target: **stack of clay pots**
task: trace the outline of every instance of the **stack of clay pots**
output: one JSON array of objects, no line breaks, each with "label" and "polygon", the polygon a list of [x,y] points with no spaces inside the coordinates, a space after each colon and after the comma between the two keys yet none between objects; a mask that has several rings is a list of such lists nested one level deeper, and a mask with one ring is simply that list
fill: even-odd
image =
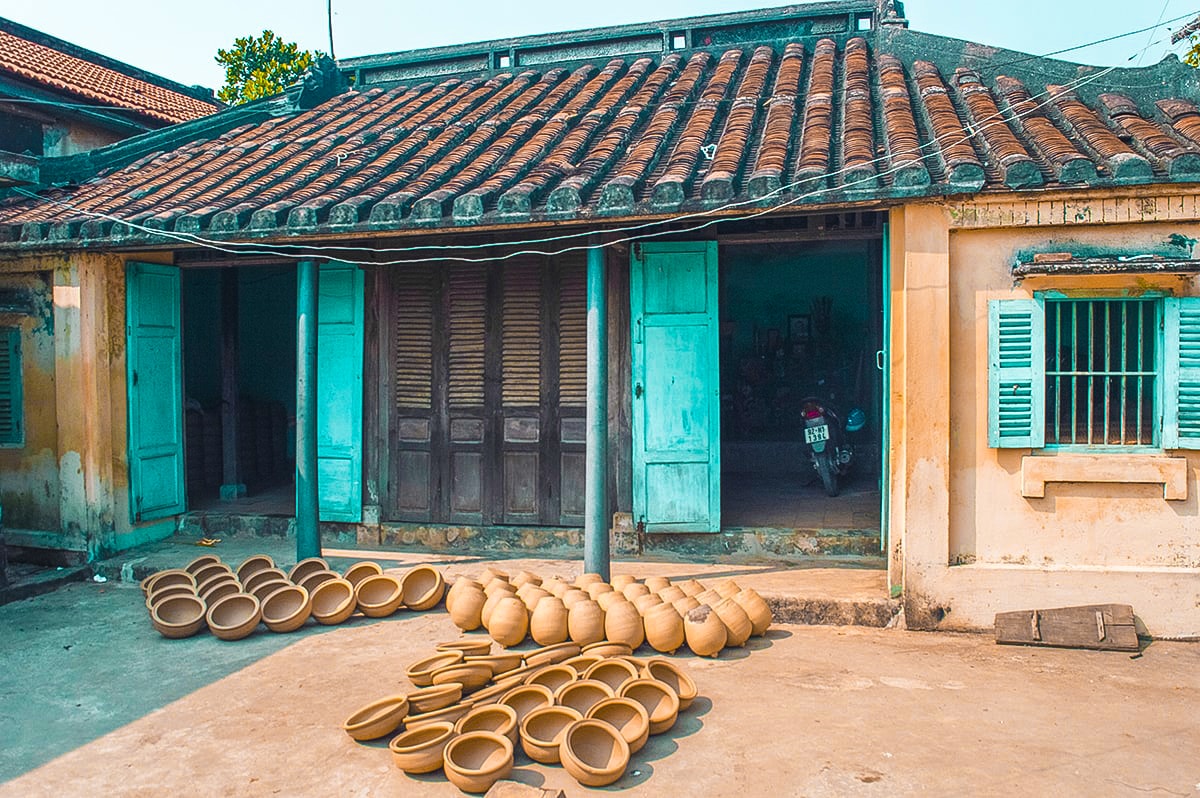
[{"label": "stack of clay pots", "polygon": [[430,566],[417,566],[401,577],[388,575],[374,562],[357,562],[338,575],[323,558],[312,558],[301,561],[287,573],[276,567],[272,558],[264,554],[251,556],[234,570],[212,554],[200,556],[182,568],[157,572],[141,582],[152,624],[166,638],[190,637],[206,627],[223,640],[237,640],[251,635],[261,623],[274,632],[292,632],[302,627],[311,618],[321,625],[342,624],[357,611],[371,618],[393,614],[403,605],[415,610],[430,610],[440,602],[446,587],[441,572]]},{"label": "stack of clay pots", "polygon": [[668,731],[697,696],[696,685],[684,671],[666,658],[637,659],[626,644],[598,641],[584,646],[566,640],[524,652],[503,651],[493,654],[489,640],[440,643],[434,654],[411,664],[406,671],[414,690],[374,702],[352,714],[342,727],[356,741],[392,736],[389,747],[396,765],[410,775],[440,771],[464,792],[486,792],[495,781],[507,777],[521,751],[532,761],[548,765],[561,764],[581,785],[602,786],[616,782],[625,772],[631,758],[651,736]]},{"label": "stack of clay pots", "polygon": [[695,655],[716,657],[724,647],[742,647],[750,637],[764,635],[773,618],[767,602],[753,589],[742,589],[730,579],[722,580],[709,589],[693,578],[676,583],[663,576],[639,579],[621,574],[606,583],[598,574],[584,574],[570,583],[556,576],[545,579],[524,571],[511,578],[505,573],[490,567],[473,578],[459,578],[446,594],[446,607],[454,623],[465,632],[483,627],[494,640],[506,648],[519,645],[529,636],[541,646],[571,641],[582,646],[605,641],[622,644],[634,651],[644,644],[661,653],[673,653],[685,644]]}]

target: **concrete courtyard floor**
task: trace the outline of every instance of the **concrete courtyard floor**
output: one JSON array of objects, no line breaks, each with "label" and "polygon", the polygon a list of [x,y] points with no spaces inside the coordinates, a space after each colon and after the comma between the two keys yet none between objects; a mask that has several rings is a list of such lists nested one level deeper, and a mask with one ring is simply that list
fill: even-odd
[{"label": "concrete courtyard floor", "polygon": [[[1194,795],[1200,787],[1200,645],[1156,642],[1137,655],[996,646],[986,635],[950,635],[852,627],[780,625],[743,650],[726,650],[718,660],[678,657],[694,676],[702,695],[669,733],[651,739],[610,792],[632,796],[997,795]],[[403,669],[442,641],[461,636],[442,610],[375,621],[357,617],[339,628],[311,627],[289,636],[260,632],[232,644],[204,635],[181,641],[164,640],[152,630],[135,583],[76,583],[49,594],[0,607],[0,782],[0,796],[183,795],[455,796],[461,793],[439,776],[409,777],[394,767],[384,744],[355,744],[339,728],[348,713],[376,698],[408,689]],[[561,768],[536,765],[519,755],[513,779],[586,795]]]}]

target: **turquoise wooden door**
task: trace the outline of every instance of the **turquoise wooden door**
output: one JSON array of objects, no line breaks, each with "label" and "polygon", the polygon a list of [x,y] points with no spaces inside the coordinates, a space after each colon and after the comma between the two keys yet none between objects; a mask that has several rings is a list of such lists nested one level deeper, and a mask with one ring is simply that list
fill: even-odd
[{"label": "turquoise wooden door", "polygon": [[631,275],[633,465],[634,518],[650,532],[717,532],[720,528],[719,334],[717,300],[717,246],[715,242],[642,243],[634,247]]},{"label": "turquoise wooden door", "polygon": [[317,424],[319,517],[323,521],[357,522],[361,521],[363,346],[363,274],[358,267],[337,263],[321,265],[319,277],[317,390],[318,398]]},{"label": "turquoise wooden door", "polygon": [[186,505],[184,462],[179,270],[175,266],[132,262],[127,264],[126,288],[129,473],[132,517],[136,521],[145,521],[184,512]]}]

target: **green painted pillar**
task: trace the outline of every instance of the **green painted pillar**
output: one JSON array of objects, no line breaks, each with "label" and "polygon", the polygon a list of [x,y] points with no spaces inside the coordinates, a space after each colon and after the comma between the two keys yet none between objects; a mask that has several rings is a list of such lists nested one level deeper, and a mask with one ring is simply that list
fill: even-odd
[{"label": "green painted pillar", "polygon": [[[606,474],[608,434],[608,405],[605,250],[599,247],[587,250],[587,366],[586,379],[587,397],[586,412],[587,434],[586,444],[584,557],[585,573],[599,573],[606,582],[610,579],[610,556]],[[600,243],[599,236],[592,236],[588,242],[594,246]]]},{"label": "green painted pillar", "polygon": [[299,261],[297,268],[297,397],[296,424],[296,521],[297,561],[321,555],[318,521],[317,444],[317,361],[319,266],[314,260]]}]

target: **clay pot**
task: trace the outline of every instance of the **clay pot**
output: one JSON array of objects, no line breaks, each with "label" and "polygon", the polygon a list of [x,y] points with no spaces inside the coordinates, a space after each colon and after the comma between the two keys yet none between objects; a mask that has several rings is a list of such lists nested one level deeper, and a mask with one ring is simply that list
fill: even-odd
[{"label": "clay pot", "polygon": [[542,583],[542,578],[526,570],[522,570],[511,579],[511,584],[519,588],[526,584],[539,585]]},{"label": "clay pot", "polygon": [[650,734],[660,734],[670,729],[675,723],[679,710],[679,699],[677,693],[670,687],[662,682],[652,679],[641,678],[627,682],[617,691],[619,696],[637,701],[645,708],[650,720]]},{"label": "clay pot", "polygon": [[608,785],[620,779],[628,765],[631,753],[630,748],[620,731],[607,722],[595,719],[584,719],[573,724],[565,731],[560,747],[560,758],[564,769],[582,785],[590,787],[600,787]]},{"label": "clay pot", "polygon": [[[384,571],[379,564],[372,561],[361,561],[353,564],[344,571],[342,578],[354,585],[368,576],[380,574]],[[300,581],[303,585],[307,579]],[[332,573],[329,569],[321,569]]]},{"label": "clay pot", "polygon": [[614,658],[606,658],[592,665],[584,674],[585,679],[600,681],[605,683],[616,693],[622,685],[629,681],[639,678],[641,674],[638,668],[622,659]]},{"label": "clay pot", "polygon": [[463,685],[459,683],[444,683],[412,691],[408,695],[411,713],[428,713],[452,705],[461,699],[463,692]]},{"label": "clay pot", "polygon": [[590,599],[585,599],[576,602],[568,607],[568,632],[571,639],[582,646],[605,639],[605,613],[596,602]]},{"label": "clay pot", "polygon": [[512,708],[516,714],[518,726],[532,711],[544,707],[554,705],[553,691],[545,685],[537,684],[530,685],[520,685],[510,688],[500,699],[498,703]]},{"label": "clay pot", "polygon": [[490,636],[502,646],[508,648],[518,645],[525,640],[529,627],[529,614],[524,604],[514,596],[508,596],[503,598],[496,604],[487,627]]},{"label": "clay pot", "polygon": [[540,600],[530,616],[529,631],[531,636],[539,645],[548,646],[564,642],[568,635],[568,611],[561,599],[551,595]]},{"label": "clay pot", "polygon": [[444,771],[448,780],[465,793],[484,793],[497,781],[508,776],[512,769],[514,752],[512,742],[506,737],[486,731],[475,731],[457,737],[448,744],[444,752]]},{"label": "clay pot", "polygon": [[648,594],[636,598],[633,603],[639,614],[644,615],[654,607],[665,603],[655,594]]},{"label": "clay pot", "polygon": [[628,574],[620,574],[612,576],[610,583],[615,591],[621,591],[628,585],[637,581],[636,577]]},{"label": "clay pot", "polygon": [[675,585],[671,585],[657,592],[657,594],[664,603],[671,603],[679,599],[686,597],[686,593],[679,587]]},{"label": "clay pot", "polygon": [[348,581],[338,578],[319,584],[310,594],[313,618],[323,625],[334,625],[342,623],[350,617],[356,608],[355,589]]},{"label": "clay pot", "polygon": [[451,683],[461,684],[463,693],[469,693],[486,685],[492,679],[492,671],[489,665],[483,664],[469,664],[461,662],[439,668],[433,671],[430,678],[432,685]]},{"label": "clay pot", "polygon": [[455,733],[462,734],[477,731],[487,731],[507,737],[514,745],[518,740],[518,719],[516,711],[510,706],[504,704],[496,703],[483,706],[477,706],[457,721],[455,725]]},{"label": "clay pot", "polygon": [[595,600],[602,594],[614,592],[614,590],[609,583],[600,581],[590,583],[583,588],[591,599]]},{"label": "clay pot", "polygon": [[168,598],[178,596],[196,596],[194,589],[184,584],[173,584],[152,591],[145,602],[147,609],[153,612],[155,606]]},{"label": "clay pot", "polygon": [[583,589],[588,585],[595,583],[600,583],[604,581],[602,575],[595,573],[584,573],[575,579],[574,585],[578,588]]},{"label": "clay pot", "polygon": [[612,606],[619,602],[629,603],[622,593],[613,589],[612,591],[602,593],[595,599],[601,608],[607,613]]},{"label": "clay pot", "polygon": [[593,664],[601,660],[600,656],[580,654],[562,661],[560,664],[573,668],[580,676]]},{"label": "clay pot", "polygon": [[515,598],[515,594],[502,591],[493,591],[490,595],[485,593],[486,599],[480,610],[481,623],[485,628],[488,627],[492,614],[495,608],[500,602],[506,598]]},{"label": "clay pot", "polygon": [[427,712],[416,714],[409,714],[405,719],[405,726],[410,729],[430,724],[444,722],[454,723],[472,709],[472,704],[468,702],[461,702]]},{"label": "clay pot", "polygon": [[604,617],[605,636],[608,641],[626,644],[632,650],[639,647],[645,640],[645,635],[642,617],[634,605],[627,601],[620,601],[610,606]]},{"label": "clay pot", "polygon": [[197,557],[185,565],[182,569],[195,576],[197,572],[211,565],[216,564],[224,565],[220,557],[213,554],[205,554]]},{"label": "clay pot", "polygon": [[479,628],[482,622],[482,611],[488,600],[481,588],[468,585],[458,592],[452,605],[449,605],[449,614],[452,621],[457,627],[465,631],[471,631]]},{"label": "clay pot", "polygon": [[692,578],[680,583],[675,583],[687,596],[696,596],[705,591],[704,587],[697,579]]},{"label": "clay pot", "polygon": [[702,606],[689,612],[684,619],[684,631],[688,646],[697,656],[716,657],[727,642],[727,631],[725,625],[715,611],[710,606]]},{"label": "clay pot", "polygon": [[469,656],[485,656],[490,654],[492,641],[489,639],[473,640],[465,640],[438,643],[434,648],[438,651],[461,651],[464,657]]},{"label": "clay pot", "polygon": [[710,589],[704,591],[696,596],[694,597],[703,605],[715,608],[716,604],[723,600],[722,596],[714,590]]},{"label": "clay pot", "polygon": [[546,645],[540,648],[525,653],[524,662],[527,667],[535,667],[557,663],[579,654],[581,649],[578,644],[571,642],[563,642],[559,643]]},{"label": "clay pot", "polygon": [[476,580],[482,585],[487,585],[492,579],[500,579],[506,582],[510,581],[508,573],[500,570],[492,566],[489,566],[484,568]]},{"label": "clay pot", "polygon": [[505,694],[516,686],[521,686],[522,676],[506,676],[488,686],[471,694],[469,701],[472,708],[477,708],[498,703]]},{"label": "clay pot", "polygon": [[637,598],[651,593],[650,589],[643,583],[638,582],[634,582],[625,586],[622,590],[623,595],[630,601],[636,601]]},{"label": "clay pot", "polygon": [[454,603],[461,592],[468,589],[478,589],[482,591],[483,587],[479,582],[468,577],[460,576],[449,587],[444,598],[446,608],[448,612],[452,611]]},{"label": "clay pot", "polygon": [[518,590],[517,595],[531,612],[535,609],[538,603],[543,599],[554,597],[549,592],[537,586],[528,583]]},{"label": "clay pot", "polygon": [[250,593],[259,585],[273,581],[289,581],[283,571],[276,568],[269,567],[265,567],[244,578],[239,577],[245,592]]},{"label": "clay pot", "polygon": [[753,589],[743,589],[732,597],[746,613],[752,623],[752,636],[761,636],[766,632],[773,620],[773,614],[767,602]]},{"label": "clay pot", "polygon": [[375,739],[391,733],[400,726],[409,710],[409,702],[405,695],[397,695],[378,700],[354,712],[343,724],[343,730],[352,738],[359,741]]},{"label": "clay pot", "polygon": [[526,677],[525,684],[530,685],[543,685],[556,694],[561,687],[578,679],[580,675],[575,669],[565,665],[549,665]]},{"label": "clay pot", "polygon": [[603,640],[583,647],[582,654],[590,657],[594,657],[602,659],[607,658],[629,656],[632,652],[632,648],[624,643]]},{"label": "clay pot", "polygon": [[662,576],[653,576],[645,578],[644,583],[651,592],[656,593],[671,585],[671,581],[668,577]]},{"label": "clay pot", "polygon": [[752,634],[753,628],[749,617],[739,604],[730,598],[725,598],[714,609],[726,627],[727,635],[727,646],[738,647],[743,646]]},{"label": "clay pot", "polygon": [[144,595],[149,596],[157,590],[173,586],[186,586],[193,589],[197,586],[194,577],[188,572],[182,569],[169,569],[157,572],[143,582]]},{"label": "clay pot", "polygon": [[441,601],[445,591],[445,582],[441,572],[429,565],[419,565],[405,574],[401,582],[402,586],[403,604],[410,609],[416,611],[426,611],[432,609]]},{"label": "clay pot", "polygon": [[327,561],[319,557],[312,557],[298,562],[288,573],[288,580],[296,584],[301,583],[305,577],[314,572],[322,570],[331,570]]},{"label": "clay pot", "polygon": [[228,566],[220,562],[206,564],[192,572],[193,578],[197,586],[205,584],[209,579],[225,575],[234,578],[232,571]]},{"label": "clay pot", "polygon": [[443,767],[445,746],[455,737],[454,724],[447,722],[434,722],[408,730],[394,738],[388,745],[396,766],[406,773],[420,774],[433,772]]},{"label": "clay pot", "polygon": [[217,582],[209,586],[206,591],[200,598],[205,603],[206,607],[210,607],[222,598],[241,592],[241,585],[234,579]]},{"label": "clay pot", "polygon": [[549,592],[553,595],[561,598],[562,595],[570,589],[570,585],[559,577],[552,577],[542,582],[541,587]]},{"label": "clay pot", "polygon": [[469,664],[478,664],[487,665],[491,670],[493,679],[504,675],[520,667],[523,661],[523,655],[518,652],[507,652],[495,655],[475,656],[468,656],[463,660]]},{"label": "clay pot", "polygon": [[303,587],[291,585],[274,592],[261,603],[263,622],[271,632],[288,633],[301,628],[311,615],[311,600],[309,594]]},{"label": "clay pot", "polygon": [[564,685],[555,692],[555,699],[557,704],[573,708],[582,715],[598,702],[606,698],[615,697],[616,693],[608,684],[594,680],[577,680]]},{"label": "clay pot", "polygon": [[657,680],[665,684],[675,692],[679,699],[679,707],[680,711],[686,710],[697,696],[698,692],[695,682],[680,668],[672,662],[664,658],[652,658],[645,665],[643,671],[643,677]]},{"label": "clay pot", "polygon": [[579,601],[590,599],[586,592],[577,588],[569,588],[560,597],[563,603],[568,609]]},{"label": "clay pot", "polygon": [[255,573],[262,570],[274,568],[275,564],[274,560],[268,555],[264,554],[250,556],[239,565],[235,571],[237,577],[244,585],[247,579]]},{"label": "clay pot", "polygon": [[283,579],[269,579],[271,580],[262,581],[257,584],[251,589],[243,591],[252,594],[259,600],[260,604],[264,603],[270,596],[279,591],[296,585]]},{"label": "clay pot", "polygon": [[212,575],[203,582],[198,584],[195,591],[195,594],[203,598],[213,589],[223,584],[230,583],[234,584],[240,592],[241,586],[231,572],[224,571]]},{"label": "clay pot", "polygon": [[406,671],[406,676],[412,684],[418,687],[426,687],[433,684],[432,679],[433,673],[439,669],[462,662],[464,658],[462,651],[446,651],[424,658],[410,664]]},{"label": "clay pot", "polygon": [[660,652],[667,653],[673,653],[685,642],[685,624],[683,619],[670,604],[659,604],[642,617],[647,641],[651,647]]},{"label": "clay pot", "polygon": [[494,578],[483,585],[486,594],[490,596],[497,592],[503,592],[512,595],[516,595],[517,589],[510,583],[503,579],[498,578]]},{"label": "clay pot", "polygon": [[376,618],[390,616],[398,610],[403,603],[402,583],[396,578],[385,573],[366,577],[355,586],[355,597],[358,609],[365,615]]},{"label": "clay pot", "polygon": [[618,697],[604,700],[595,705],[588,711],[586,718],[603,721],[614,727],[629,746],[631,755],[640,750],[648,740],[650,725],[649,717],[645,708],[639,703],[631,699]]},{"label": "clay pot", "polygon": [[692,610],[702,605],[694,596],[685,596],[670,603],[681,616]]},{"label": "clay pot", "polygon": [[[313,572],[309,574],[302,580],[298,584],[306,589],[311,595],[319,585],[325,582],[339,578],[336,572],[326,569]],[[365,575],[359,575],[360,582]]]},{"label": "clay pot", "polygon": [[740,592],[741,588],[731,579],[726,579],[718,582],[715,586],[715,591],[724,598],[730,598]]},{"label": "clay pot", "polygon": [[531,760],[544,764],[557,764],[560,760],[560,745],[567,729],[574,723],[582,719],[582,714],[574,709],[566,706],[548,706],[533,710],[523,718],[518,728],[522,747]]},{"label": "clay pot", "polygon": [[195,595],[172,595],[157,603],[151,611],[151,622],[155,629],[165,637],[175,639],[190,637],[198,633],[205,625],[206,604]]},{"label": "clay pot", "polygon": [[258,599],[251,594],[239,593],[224,598],[214,603],[207,611],[206,618],[209,627],[213,634],[223,640],[237,640],[249,636],[255,629],[261,620],[261,609]]}]

